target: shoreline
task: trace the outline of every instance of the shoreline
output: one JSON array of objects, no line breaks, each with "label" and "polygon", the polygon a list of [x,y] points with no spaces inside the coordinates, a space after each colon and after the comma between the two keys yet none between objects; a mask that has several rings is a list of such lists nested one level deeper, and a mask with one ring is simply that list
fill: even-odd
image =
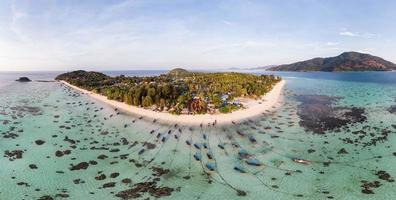
[{"label": "shoreline", "polygon": [[192,125],[211,124],[215,122],[220,125],[236,123],[246,119],[256,117],[271,110],[273,110],[275,105],[278,101],[281,96],[282,89],[285,84],[285,80],[282,80],[274,86],[272,90],[258,100],[251,100],[243,105],[247,108],[243,109],[237,110],[231,113],[223,114],[213,114],[191,115],[175,115],[168,113],[161,112],[157,112],[143,108],[130,105],[126,104],[127,103],[107,99],[107,97],[84,89],[78,87],[70,84],[64,81],[59,81],[63,84],[72,88],[97,100],[124,111],[140,117],[148,118],[158,120],[159,122],[170,123],[174,123],[186,125]]}]

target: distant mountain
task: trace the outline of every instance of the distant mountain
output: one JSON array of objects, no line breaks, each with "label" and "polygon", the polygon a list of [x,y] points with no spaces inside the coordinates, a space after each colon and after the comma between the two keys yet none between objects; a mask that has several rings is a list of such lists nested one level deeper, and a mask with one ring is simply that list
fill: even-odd
[{"label": "distant mountain", "polygon": [[189,73],[190,72],[185,69],[181,68],[175,68],[173,69],[168,72],[168,75],[175,76],[179,76],[184,75]]},{"label": "distant mountain", "polygon": [[374,56],[357,52],[344,52],[338,56],[325,58],[316,58],[308,60],[285,65],[281,65],[267,69],[270,71],[325,71],[329,72],[338,71],[385,71],[396,70],[396,65],[379,57]]}]

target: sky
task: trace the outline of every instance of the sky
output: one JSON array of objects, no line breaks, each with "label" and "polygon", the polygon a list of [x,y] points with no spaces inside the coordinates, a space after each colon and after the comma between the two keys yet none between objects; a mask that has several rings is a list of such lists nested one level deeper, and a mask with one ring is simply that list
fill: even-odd
[{"label": "sky", "polygon": [[67,70],[85,69],[91,70],[167,69],[177,67],[192,69],[210,69],[234,67],[252,67],[290,63],[315,57],[335,56],[345,51],[356,51],[373,54],[396,63],[396,1],[392,0],[217,0],[50,0],[0,0],[0,71]]}]

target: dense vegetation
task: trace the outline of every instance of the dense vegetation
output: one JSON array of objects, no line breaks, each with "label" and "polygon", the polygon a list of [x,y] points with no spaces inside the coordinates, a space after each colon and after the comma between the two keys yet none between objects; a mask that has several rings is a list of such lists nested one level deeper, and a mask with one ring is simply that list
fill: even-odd
[{"label": "dense vegetation", "polygon": [[176,114],[192,114],[215,113],[219,112],[226,113],[231,112],[243,106],[234,98],[241,97],[256,98],[265,94],[271,90],[276,83],[280,81],[280,78],[270,75],[257,75],[231,72],[219,73],[207,73],[189,72],[183,69],[173,69],[169,73],[158,76],[146,77],[127,77],[123,76],[111,77],[98,72],[74,71],[57,76],[55,80],[63,80],[71,84],[106,96],[110,99],[124,102],[128,104],[153,109],[151,110],[166,111]]},{"label": "dense vegetation", "polygon": [[396,70],[396,64],[385,60],[379,57],[373,56],[368,54],[364,54],[356,52],[345,52],[338,56],[326,58],[316,58],[312,59],[291,64],[278,66],[270,68],[269,70],[278,71],[329,71],[327,72],[336,71],[385,71]]}]

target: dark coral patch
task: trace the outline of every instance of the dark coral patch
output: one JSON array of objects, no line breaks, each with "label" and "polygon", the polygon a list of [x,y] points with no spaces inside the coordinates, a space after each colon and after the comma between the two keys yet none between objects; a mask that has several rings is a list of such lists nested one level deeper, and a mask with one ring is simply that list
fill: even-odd
[{"label": "dark coral patch", "polygon": [[103,186],[101,187],[105,188],[109,188],[114,187],[116,183],[114,182],[111,182],[103,184]]},{"label": "dark coral patch", "polygon": [[122,178],[121,182],[127,184],[131,183],[133,181],[131,179],[127,178],[123,179]]},{"label": "dark coral patch", "polygon": [[89,163],[85,162],[80,162],[82,163],[78,163],[77,165],[71,165],[73,166],[69,169],[72,171],[77,170],[84,170],[88,168],[89,167]]},{"label": "dark coral patch", "polygon": [[382,184],[378,181],[369,182],[364,180],[360,182],[362,182],[361,189],[362,187],[362,193],[367,194],[374,194],[374,193],[373,189],[376,188],[380,187],[381,185]]},{"label": "dark coral patch", "polygon": [[132,188],[118,192],[115,196],[120,198],[123,199],[129,199],[142,197],[142,195],[147,193],[154,197],[159,198],[165,196],[170,196],[171,194],[174,190],[173,188],[165,187],[157,187],[157,185],[155,181],[150,181],[152,182],[144,182],[135,184]]},{"label": "dark coral patch", "polygon": [[340,149],[337,153],[338,154],[348,154],[348,153],[345,148]]},{"label": "dark coral patch", "polygon": [[86,182],[80,179],[76,179],[72,181],[74,182],[72,183],[77,184],[81,184]]},{"label": "dark coral patch", "polygon": [[374,175],[377,175],[379,179],[384,180],[390,182],[394,182],[394,181],[390,175],[390,174],[385,171],[381,170],[379,171]]},{"label": "dark coral patch", "polygon": [[348,124],[360,122],[359,123],[366,121],[365,111],[363,108],[351,107],[337,107],[333,106],[340,98],[336,97],[332,97],[323,95],[301,95],[296,98],[302,103],[298,107],[297,113],[300,118],[300,125],[306,129],[315,133],[323,134],[327,131],[332,130],[337,130]]},{"label": "dark coral patch", "polygon": [[88,162],[90,163],[89,164],[93,165],[97,165],[97,161],[93,160],[92,160]]},{"label": "dark coral patch", "polygon": [[112,178],[115,178],[119,176],[120,174],[116,172],[117,173],[114,173],[110,174],[111,179]]},{"label": "dark coral patch", "polygon": [[23,116],[22,117],[26,114],[36,115],[40,115],[41,113],[41,109],[39,107],[25,106],[16,106],[14,107],[10,107],[10,109],[16,112],[17,112],[18,117],[19,116]]},{"label": "dark coral patch", "polygon": [[52,200],[55,198],[52,198],[52,197],[48,195],[43,195],[45,196],[41,196],[38,200]]},{"label": "dark coral patch", "polygon": [[95,177],[96,180],[102,180],[106,179],[106,175],[105,174],[101,174],[101,175]]},{"label": "dark coral patch", "polygon": [[394,106],[391,106],[388,110],[390,113],[395,114],[396,114],[396,105],[392,105]]},{"label": "dark coral patch", "polygon": [[23,153],[25,153],[21,150],[15,150],[11,151],[7,150],[4,153],[4,157],[8,158],[10,161],[14,161],[16,159],[21,159],[23,157]]},{"label": "dark coral patch", "polygon": [[61,157],[65,154],[63,152],[58,150],[58,151],[55,152],[55,156],[57,157]]},{"label": "dark coral patch", "polygon": [[99,155],[97,158],[102,160],[108,158],[108,156],[101,154],[103,155]]},{"label": "dark coral patch", "polygon": [[45,141],[38,139],[40,140],[36,140],[35,142],[37,145],[41,145],[45,143]]},{"label": "dark coral patch", "polygon": [[154,173],[153,172],[153,176],[157,176],[157,177],[161,176],[170,172],[170,170],[168,169],[166,169],[158,167],[153,167],[151,168]]},{"label": "dark coral patch", "polygon": [[38,169],[37,165],[33,164],[30,164],[29,167],[31,169]]}]

